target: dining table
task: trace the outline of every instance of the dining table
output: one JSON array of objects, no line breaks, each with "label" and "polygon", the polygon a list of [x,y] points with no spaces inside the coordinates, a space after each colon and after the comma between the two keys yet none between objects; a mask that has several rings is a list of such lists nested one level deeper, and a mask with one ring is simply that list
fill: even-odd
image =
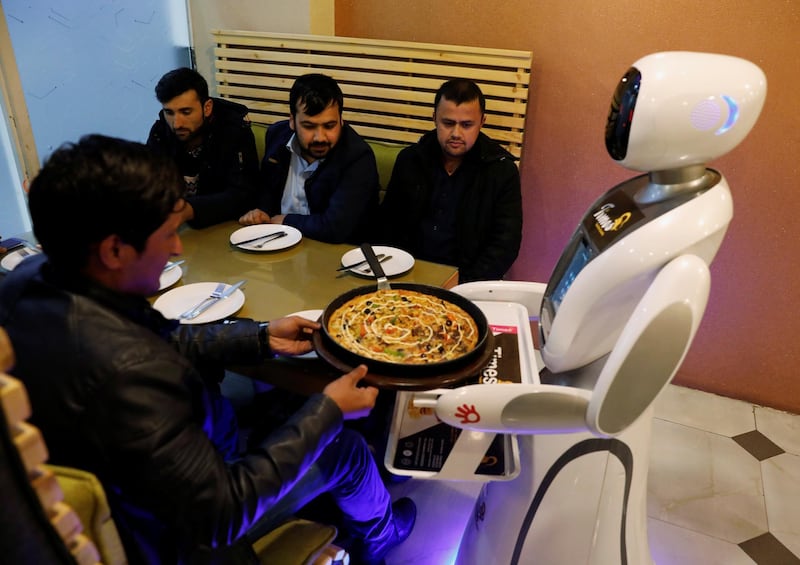
[{"label": "dining table", "polygon": [[[183,260],[181,277],[175,284],[150,298],[154,303],[159,296],[182,285],[200,282],[224,282],[230,284],[246,280],[241,289],[245,296],[244,304],[234,315],[264,321],[294,314],[325,309],[334,299],[352,289],[367,285],[375,285],[375,278],[338,270],[344,254],[358,248],[356,244],[331,244],[303,237],[293,246],[271,251],[249,251],[231,244],[231,236],[243,227],[236,222],[226,222],[200,229],[194,229],[185,224],[179,231],[184,252],[173,261]],[[306,394],[317,392],[342,373],[322,360],[312,355],[295,358],[282,357],[254,366],[231,366],[230,371],[276,386]],[[408,271],[389,277],[390,282],[414,283],[449,288],[459,283],[457,267],[415,259]]]},{"label": "dining table", "polygon": [[[345,253],[360,246],[352,244],[331,244],[304,237],[297,243],[288,248],[271,251],[249,251],[231,244],[231,235],[242,227],[236,222],[227,222],[200,229],[193,229],[184,224],[179,232],[184,252],[173,260],[186,260],[180,267],[184,273],[175,286],[198,282],[225,282],[231,284],[243,279],[247,281],[242,288],[246,298],[238,316],[262,320],[270,320],[297,312],[324,308],[335,298],[353,288],[375,283],[375,279],[348,271],[336,271],[342,264],[342,258]],[[391,282],[417,283],[447,288],[455,286],[458,281],[457,267],[414,259],[412,267],[406,272],[390,278]]]}]

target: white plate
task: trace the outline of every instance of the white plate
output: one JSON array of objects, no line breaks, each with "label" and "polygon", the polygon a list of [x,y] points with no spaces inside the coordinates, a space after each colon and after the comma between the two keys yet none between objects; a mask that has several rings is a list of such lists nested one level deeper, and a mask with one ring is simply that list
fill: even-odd
[{"label": "white plate", "polygon": [[[414,265],[415,261],[412,255],[401,249],[388,246],[374,245],[373,249],[376,255],[383,254],[392,258],[380,263],[387,277],[396,276],[404,273],[410,270]],[[357,263],[364,260],[364,256],[363,251],[358,247],[347,252],[342,256],[341,261],[342,266]],[[375,278],[369,266],[366,264],[354,269],[350,269],[351,273],[371,278]]]},{"label": "white plate", "polygon": [[[285,249],[293,246],[300,242],[302,238],[302,233],[294,227],[275,224],[260,224],[243,227],[237,230],[231,234],[230,239],[231,244],[248,251],[267,252]],[[255,247],[260,244],[259,240],[249,244],[238,245],[237,242],[252,239],[260,236],[264,236],[281,231],[285,231],[287,235],[268,242],[261,247]]]},{"label": "white plate", "polygon": [[[319,320],[323,313],[323,309],[313,309],[309,310],[295,312],[287,316],[298,316],[315,322]],[[317,358],[317,353],[312,350],[311,352],[301,355],[297,356],[297,358]]]},{"label": "white plate", "polygon": [[286,316],[298,316],[306,319],[315,322],[319,320],[323,313],[323,309],[314,309],[310,310],[306,310],[292,313]]},{"label": "white plate", "polygon": [[1,266],[8,271],[12,271],[22,260],[30,256],[41,253],[38,250],[34,251],[30,248],[23,247],[23,248],[7,253],[0,261],[0,266]]},{"label": "white plate", "polygon": [[[158,310],[167,318],[178,319],[181,314],[193,306],[197,305],[214,291],[218,283],[214,282],[204,282],[185,285],[167,291],[154,302],[153,307]],[[219,320],[234,314],[244,305],[245,296],[238,288],[233,294],[220,300],[194,319],[188,320],[179,320],[183,324],[200,324]]]},{"label": "white plate", "polygon": [[159,292],[171,286],[177,282],[181,278],[183,273],[181,266],[177,266],[163,272],[162,273],[159,280],[160,281]]}]

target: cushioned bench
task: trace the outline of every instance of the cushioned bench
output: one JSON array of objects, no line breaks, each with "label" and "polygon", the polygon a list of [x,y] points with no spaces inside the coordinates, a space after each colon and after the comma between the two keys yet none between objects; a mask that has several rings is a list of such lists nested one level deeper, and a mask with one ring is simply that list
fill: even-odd
[{"label": "cushioned bench", "polygon": [[467,77],[479,84],[486,98],[486,123],[482,131],[506,147],[516,158],[521,155],[530,80],[531,52],[525,51],[398,41],[327,36],[227,30],[214,30],[215,84],[217,95],[242,103],[249,107],[259,149],[263,155],[264,127],[289,116],[288,101],[289,91],[296,77],[309,72],[320,72],[334,77],[342,88],[345,98],[345,118],[372,146],[376,154],[382,186],[386,186],[397,152],[403,147],[417,141],[422,134],[432,128],[432,106],[434,95],[441,83],[451,78]]}]

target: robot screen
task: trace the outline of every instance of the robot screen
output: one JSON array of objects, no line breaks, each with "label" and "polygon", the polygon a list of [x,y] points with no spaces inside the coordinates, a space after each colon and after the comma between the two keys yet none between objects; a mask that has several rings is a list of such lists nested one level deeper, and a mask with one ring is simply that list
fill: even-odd
[{"label": "robot screen", "polygon": [[555,286],[553,293],[549,296],[553,309],[553,314],[556,313],[567,291],[579,273],[586,265],[593,255],[593,254],[584,238],[576,239],[576,244],[575,248],[572,252],[572,256],[565,270],[560,274],[560,278]]}]

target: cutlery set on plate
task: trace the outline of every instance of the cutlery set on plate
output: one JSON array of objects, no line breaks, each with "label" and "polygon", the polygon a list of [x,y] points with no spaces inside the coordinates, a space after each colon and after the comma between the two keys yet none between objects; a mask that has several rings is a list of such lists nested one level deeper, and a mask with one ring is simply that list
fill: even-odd
[{"label": "cutlery set on plate", "polygon": [[168,262],[163,269],[163,272],[168,272],[177,267],[185,263],[185,260],[180,260],[178,261],[172,262]]},{"label": "cutlery set on plate", "polygon": [[277,232],[271,233],[248,239],[234,242],[234,245],[239,246],[250,244],[255,242],[260,241],[260,243],[252,247],[260,249],[268,243],[275,240],[279,239],[288,235],[287,231],[279,231]]},{"label": "cutlery set on plate", "polygon": [[242,280],[230,286],[223,283],[218,283],[216,288],[209,295],[194,306],[181,313],[179,318],[185,320],[191,320],[197,317],[220,301],[230,296],[241,286],[247,281]]},{"label": "cutlery set on plate", "polygon": [[[361,269],[368,264],[368,260],[365,259],[354,263],[340,267],[336,269],[342,273],[336,276],[338,277],[336,278],[348,275],[350,271],[357,269],[360,274],[365,274],[369,275],[373,272],[371,268]],[[381,253],[375,256],[380,264],[381,263],[392,259],[392,256]]]},{"label": "cutlery set on plate", "polygon": [[19,249],[18,254],[23,258],[33,255],[39,254],[42,252],[38,248],[26,246]]}]

